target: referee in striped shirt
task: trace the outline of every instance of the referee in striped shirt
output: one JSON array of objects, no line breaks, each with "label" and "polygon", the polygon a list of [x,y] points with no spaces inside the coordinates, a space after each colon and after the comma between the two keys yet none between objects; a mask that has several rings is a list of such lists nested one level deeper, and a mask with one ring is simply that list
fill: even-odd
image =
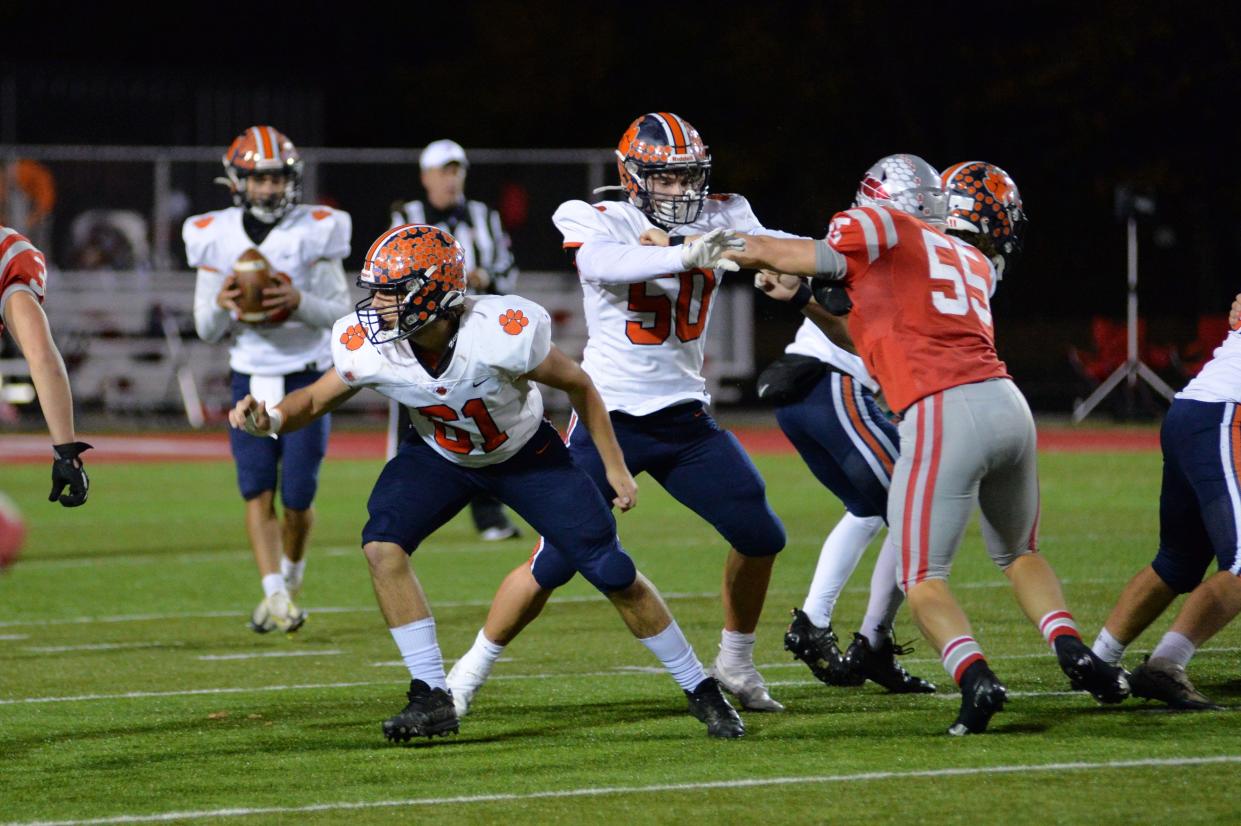
[{"label": "referee in striped shirt", "polygon": [[[506,235],[502,229],[499,213],[480,201],[466,200],[464,190],[468,161],[462,146],[451,140],[437,140],[427,145],[420,156],[421,181],[426,192],[426,199],[393,203],[391,227],[412,223],[435,225],[450,233],[460,242],[464,250],[468,287],[475,294],[509,294],[514,290],[518,274]],[[519,530],[509,519],[499,501],[485,494],[476,497],[471,503],[471,512],[477,529],[484,540],[497,541],[519,536]],[[411,427],[408,410],[394,401],[390,403],[388,457],[394,456],[398,444]]]}]

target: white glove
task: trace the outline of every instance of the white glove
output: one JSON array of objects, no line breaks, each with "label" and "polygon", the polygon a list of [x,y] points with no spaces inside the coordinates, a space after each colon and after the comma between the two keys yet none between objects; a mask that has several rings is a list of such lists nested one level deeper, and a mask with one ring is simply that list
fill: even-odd
[{"label": "white glove", "polygon": [[741,269],[737,263],[721,256],[730,249],[741,250],[745,248],[745,241],[738,237],[735,230],[718,228],[683,246],[681,254],[682,264],[686,269],[720,269],[735,272]]}]

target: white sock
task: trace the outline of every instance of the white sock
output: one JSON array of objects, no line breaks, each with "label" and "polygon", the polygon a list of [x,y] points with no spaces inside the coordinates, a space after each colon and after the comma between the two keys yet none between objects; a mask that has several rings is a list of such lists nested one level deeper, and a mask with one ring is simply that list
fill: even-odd
[{"label": "white sock", "polygon": [[1119,665],[1128,646],[1120,642],[1109,633],[1105,627],[1099,633],[1092,647],[1093,652],[1104,661],[1112,665]]},{"label": "white sock", "polygon": [[306,561],[305,557],[296,562],[292,562],[282,555],[280,563],[281,574],[286,583],[295,584],[302,582]]},{"label": "white sock", "polygon": [[718,659],[726,666],[748,668],[753,668],[753,650],[755,642],[755,634],[735,632],[724,629],[722,631]]},{"label": "white sock", "polygon": [[435,621],[433,617],[427,617],[398,627],[390,628],[390,632],[410,673],[412,679],[421,680],[432,688],[438,688],[447,690],[446,679],[441,652],[437,641]]},{"label": "white sock", "polygon": [[263,590],[266,597],[270,597],[277,593],[286,592],[286,584],[283,576],[277,573],[263,576],[261,581]]},{"label": "white sock", "polygon": [[868,604],[860,631],[874,650],[891,637],[891,631],[895,616],[904,601],[904,595],[896,581],[901,553],[889,537],[882,545],[872,574]]},{"label": "white sock", "polygon": [[485,636],[484,631],[480,629],[472,646],[462,657],[460,661],[470,671],[480,676],[484,679],[489,676],[494,664],[502,654],[505,646],[492,642]]},{"label": "white sock", "polygon": [[686,691],[693,691],[707,676],[693,650],[674,619],[668,627],[654,636],[640,640],[660,661],[680,687]]},{"label": "white sock", "polygon": [[853,572],[870,542],[884,525],[883,517],[859,517],[847,512],[824,540],[811,584],[802,608],[814,625],[822,628],[829,626],[834,607],[845,584]]},{"label": "white sock", "polygon": [[1151,658],[1165,658],[1183,667],[1187,665],[1196,651],[1196,646],[1186,637],[1180,633],[1169,631],[1163,637],[1152,653]]}]

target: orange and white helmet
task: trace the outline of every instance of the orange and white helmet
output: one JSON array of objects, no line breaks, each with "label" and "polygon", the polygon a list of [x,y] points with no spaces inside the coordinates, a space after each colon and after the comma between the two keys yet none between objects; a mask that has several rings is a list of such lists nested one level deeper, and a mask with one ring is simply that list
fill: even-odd
[{"label": "orange and white helmet", "polygon": [[911,154],[896,154],[883,157],[868,169],[859,185],[855,198],[855,206],[888,207],[905,212],[933,225],[943,226],[947,210],[947,198],[942,186],[939,172],[922,158]]},{"label": "orange and white helmet", "polygon": [[[303,169],[303,163],[295,146],[289,138],[271,126],[259,125],[251,127],[235,138],[222,159],[226,175],[225,182],[231,186],[235,205],[243,207],[264,223],[276,223],[300,200]],[[285,176],[286,184],[283,192],[261,199],[250,198],[244,179],[256,174],[272,174]]]},{"label": "orange and white helmet", "polygon": [[1000,276],[1012,268],[1014,260],[1021,251],[1027,221],[1019,191],[1011,176],[1000,167],[981,161],[970,161],[952,165],[942,174],[942,184],[948,195],[947,230],[961,236],[979,248],[993,260]]},{"label": "orange and white helmet", "polygon": [[[417,224],[406,224],[387,231],[377,239],[367,252],[362,270],[356,283],[370,294],[356,305],[357,316],[372,344],[378,344],[407,338],[447,312],[463,303],[467,288],[464,249],[452,235],[436,226]],[[400,300],[377,309],[372,305],[377,292],[396,296]]]},{"label": "orange and white helmet", "polygon": [[[621,186],[633,204],[654,220],[665,225],[691,224],[698,218],[709,190],[711,159],[708,149],[696,129],[681,117],[669,111],[643,114],[631,124],[622,136],[616,151]],[[684,193],[675,197],[651,193],[650,178],[657,174],[675,174],[683,178]]]}]

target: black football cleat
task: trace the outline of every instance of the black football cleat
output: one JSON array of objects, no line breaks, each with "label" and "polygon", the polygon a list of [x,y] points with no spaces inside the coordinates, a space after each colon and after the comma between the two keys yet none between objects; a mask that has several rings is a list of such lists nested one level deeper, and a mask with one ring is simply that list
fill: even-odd
[{"label": "black football cleat", "polygon": [[383,732],[386,739],[395,742],[405,742],[414,737],[431,737],[459,732],[459,724],[451,694],[440,688],[432,689],[422,680],[412,680],[407,694],[408,704],[401,712],[383,722]]},{"label": "black football cleat", "polygon": [[688,691],[684,692],[688,700],[688,710],[697,719],[706,724],[709,736],[720,738],[739,738],[745,734],[745,726],[739,715],[723,695],[715,678],[707,677],[692,692]]},{"label": "black football cleat", "polygon": [[984,733],[992,716],[1002,709],[1007,699],[1007,690],[983,660],[970,665],[963,676],[961,686],[962,698],[960,710],[957,718],[947,731],[949,735],[960,736]]},{"label": "black football cleat", "polygon": [[1055,650],[1061,669],[1069,679],[1073,689],[1090,693],[1099,702],[1109,704],[1120,703],[1130,695],[1130,686],[1122,667],[1109,664],[1100,658],[1079,638],[1063,634],[1054,641]]},{"label": "black football cleat", "polygon": [[1185,668],[1166,658],[1148,658],[1128,676],[1132,697],[1157,700],[1165,703],[1173,709],[1198,711],[1219,710],[1225,709],[1199,692],[1188,678]]},{"label": "black football cleat", "polygon": [[838,645],[838,639],[831,627],[821,628],[814,625],[801,609],[792,608],[792,620],[784,637],[784,648],[809,667],[815,678],[828,685],[839,686],[859,686],[865,681],[865,677],[854,673],[849,667]]},{"label": "black football cleat", "polygon": [[855,633],[853,641],[844,656],[846,664],[852,672],[872,681],[893,693],[935,693],[936,687],[928,681],[910,674],[896,662],[895,656],[912,653],[911,647],[897,645],[890,637],[885,639],[878,649],[872,648],[865,636]]}]

